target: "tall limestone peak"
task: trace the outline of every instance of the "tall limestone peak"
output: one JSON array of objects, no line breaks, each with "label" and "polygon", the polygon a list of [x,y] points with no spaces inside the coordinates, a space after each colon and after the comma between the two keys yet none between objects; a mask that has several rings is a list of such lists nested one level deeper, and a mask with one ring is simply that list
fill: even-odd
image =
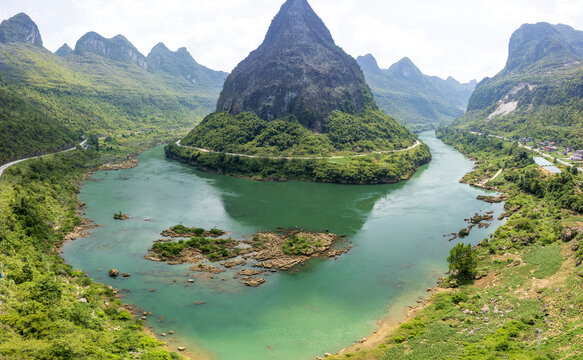
[{"label": "tall limestone peak", "polygon": [[24,13],[20,13],[7,20],[2,21],[0,24],[0,42],[4,43],[13,42],[28,42],[41,47],[43,44],[41,36],[37,26],[28,15]]},{"label": "tall limestone peak", "polygon": [[73,53],[73,51],[68,44],[64,43],[55,53],[56,56],[63,57],[67,56],[72,53]]},{"label": "tall limestone peak", "polygon": [[507,72],[528,67],[540,61],[544,65],[564,65],[576,61],[580,61],[583,57],[583,32],[575,30],[569,26],[563,25],[553,25],[542,22],[534,24],[525,24],[512,34],[509,45],[509,53],[506,68]]},{"label": "tall limestone peak", "polygon": [[75,53],[80,54],[87,53],[92,53],[117,61],[134,63],[143,68],[146,69],[148,65],[145,56],[140,53],[131,42],[129,42],[123,35],[118,35],[110,39],[107,39],[100,35],[94,32],[89,32],[79,39],[75,47]]},{"label": "tall limestone peak", "polygon": [[329,115],[335,110],[342,110],[349,113],[361,113],[368,107],[376,108],[376,104],[359,66],[355,60],[336,45],[329,31],[310,6],[306,0],[289,0],[284,3],[279,12],[273,20],[263,43],[235,68],[226,80],[217,107],[217,111],[226,111],[235,115],[245,111],[255,112],[262,119],[273,120],[289,114],[295,115],[301,124],[313,130],[321,131]]}]

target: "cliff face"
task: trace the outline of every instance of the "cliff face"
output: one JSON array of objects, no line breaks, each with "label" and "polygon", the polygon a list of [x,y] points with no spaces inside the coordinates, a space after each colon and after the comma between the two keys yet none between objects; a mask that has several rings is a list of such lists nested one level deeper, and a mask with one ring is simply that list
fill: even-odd
[{"label": "cliff face", "polygon": [[131,62],[147,70],[148,65],[145,56],[140,53],[126,38],[121,35],[118,35],[110,39],[107,39],[100,35],[94,32],[89,32],[79,39],[75,47],[75,52],[79,54],[87,52],[94,53],[116,61]]},{"label": "cliff face", "polygon": [[27,14],[20,13],[7,20],[2,21],[0,24],[0,42],[4,43],[13,42],[28,42],[41,47],[43,44],[41,36],[37,26]]},{"label": "cliff face", "polygon": [[296,115],[301,124],[313,130],[321,131],[326,119],[333,110],[341,110],[348,113],[360,113],[368,107],[377,108],[369,88],[366,85],[363,73],[355,60],[336,45],[328,29],[305,0],[288,0],[274,19],[262,45],[239,64],[226,80],[217,107],[217,111],[226,111],[234,115],[247,111],[255,112],[262,119],[271,120],[290,114]]}]

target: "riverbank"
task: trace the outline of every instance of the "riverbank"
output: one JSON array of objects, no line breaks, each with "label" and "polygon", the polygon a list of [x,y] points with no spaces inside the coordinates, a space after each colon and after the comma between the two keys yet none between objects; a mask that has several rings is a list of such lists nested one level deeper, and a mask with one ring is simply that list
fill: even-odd
[{"label": "riverbank", "polygon": [[[3,175],[0,184],[1,203],[0,212],[0,261],[3,266],[2,281],[0,285],[0,326],[4,338],[0,346],[0,358],[48,358],[59,357],[82,358],[114,358],[137,351],[147,358],[170,357],[171,353],[164,350],[159,342],[145,333],[139,320],[134,320],[130,313],[117,297],[115,289],[95,282],[85,273],[65,264],[59,253],[64,243],[79,237],[85,237],[98,226],[82,218],[82,205],[76,195],[82,181],[103,163],[102,154],[90,149],[78,148],[41,158],[34,158],[10,168]],[[24,303],[31,305],[32,312],[22,307]],[[44,332],[31,332],[37,325]]]},{"label": "riverbank", "polygon": [[339,157],[278,157],[252,156],[212,152],[171,143],[165,147],[165,153],[167,157],[198,168],[203,171],[215,174],[232,176],[263,181],[284,181],[291,180],[326,183],[353,184],[388,184],[410,179],[417,169],[431,160],[431,155],[427,146],[418,142],[407,149],[389,152],[378,152],[362,155]]},{"label": "riverbank", "polygon": [[[146,320],[160,334],[172,329],[186,341],[180,345],[190,350],[204,349],[218,358],[227,360],[312,358],[331,348],[338,350],[372,331],[376,320],[386,316],[386,304],[416,290],[423,294],[444,270],[442,262],[451,244],[440,235],[459,229],[463,219],[480,210],[501,212],[501,204],[478,203],[475,199],[482,191],[458,184],[459,177],[471,169],[472,163],[428,134],[422,140],[432,146],[437,158],[405,184],[360,187],[294,182],[255,182],[201,173],[179,163],[165,160],[161,147],[140,156],[140,166],[120,173],[98,172],[83,188],[79,198],[88,203],[87,216],[104,226],[96,229],[91,239],[80,239],[66,247],[64,255],[68,262],[81,267],[89,274],[125,291],[124,301],[137,304],[155,315]],[[189,270],[190,264],[170,266],[164,263],[146,263],[142,257],[164,230],[177,223],[230,230],[227,236],[252,240],[250,236],[258,229],[301,226],[310,229],[329,228],[331,232],[348,235],[354,246],[353,250],[335,260],[313,259],[298,272],[277,272],[257,289],[248,288],[231,277],[241,269],[230,269],[220,274],[207,275]],[[112,279],[106,276],[109,268],[117,268],[122,273],[131,273],[132,277]],[[131,216],[129,221],[115,222],[110,215],[120,209]],[[444,219],[440,211],[446,205],[457,220]],[[491,230],[477,229],[468,238],[476,242],[480,234],[489,234]],[[310,337],[309,345],[303,343],[314,330],[323,336]],[[429,227],[437,234],[434,239],[427,238]]]},{"label": "riverbank", "polygon": [[[505,209],[509,220],[490,237],[473,248],[479,260],[475,279],[461,283],[458,287],[433,295],[426,307],[396,329],[390,331],[380,345],[370,350],[363,349],[331,358],[340,359],[447,358],[479,359],[501,357],[530,359],[551,358],[578,358],[583,356],[581,305],[583,294],[582,248],[583,240],[583,216],[576,206],[583,196],[576,189],[581,176],[568,174],[550,176],[539,171],[522,148],[510,145],[497,146],[496,139],[483,139],[459,133],[443,131],[442,136],[446,142],[455,146],[464,153],[470,154],[478,161],[475,169],[464,177],[469,183],[498,172],[500,163],[508,165],[487,186],[507,194]],[[557,182],[564,185],[560,192],[550,192]],[[557,198],[571,195],[572,202],[561,202]],[[538,182],[535,189],[529,183]]]}]

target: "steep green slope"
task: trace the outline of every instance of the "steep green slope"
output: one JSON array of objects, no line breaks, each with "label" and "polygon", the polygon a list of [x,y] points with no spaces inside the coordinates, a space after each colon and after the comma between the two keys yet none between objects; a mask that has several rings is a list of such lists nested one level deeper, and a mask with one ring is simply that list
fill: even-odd
[{"label": "steep green slope", "polygon": [[424,75],[413,63],[410,59],[405,58],[394,64],[388,70],[380,69],[375,58],[370,54],[356,58],[363,71],[367,82],[371,89],[380,108],[388,114],[412,130],[419,131],[433,128],[449,123],[464,113],[469,98],[476,84],[475,80],[466,84],[461,84],[456,80],[450,77],[445,80],[438,77]]},{"label": "steep green slope", "polygon": [[[74,52],[60,51],[61,56],[53,54],[38,44],[40,37],[35,35],[36,25],[30,20],[27,28],[19,27],[23,36],[14,36],[5,43],[0,43],[0,93],[7,101],[0,102],[0,128],[4,129],[0,149],[0,163],[29,155],[61,149],[64,144],[71,144],[92,133],[104,136],[144,134],[155,131],[161,139],[184,133],[213,108],[222,84],[221,73],[208,69],[204,81],[196,82],[196,77],[190,79],[160,70],[150,69],[146,60],[123,36],[107,39],[90,32],[79,40]],[[94,49],[106,49],[101,52]]]},{"label": "steep green slope", "polygon": [[512,35],[509,47],[509,57],[506,67],[493,78],[487,78],[480,82],[470,100],[467,113],[453,124],[456,127],[483,132],[490,132],[513,138],[532,137],[536,140],[555,141],[567,146],[583,149],[583,33],[564,25],[551,25],[544,23],[524,25]]},{"label": "steep green slope", "polygon": [[0,264],[3,264],[0,286],[0,359],[140,359],[159,360],[180,359],[179,354],[166,351],[161,343],[144,331],[143,321],[136,319],[119,300],[114,289],[85,277],[82,271],[66,265],[60,256],[57,248],[65,236],[81,222],[75,211],[80,202],[76,196],[79,182],[86,172],[93,169],[101,163],[100,154],[93,149],[73,151],[42,159],[32,160],[16,165],[5,172],[0,183]]}]

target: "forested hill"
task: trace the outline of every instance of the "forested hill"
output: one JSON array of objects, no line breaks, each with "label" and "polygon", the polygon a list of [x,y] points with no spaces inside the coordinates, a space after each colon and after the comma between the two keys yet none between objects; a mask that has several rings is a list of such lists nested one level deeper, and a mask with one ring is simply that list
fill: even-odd
[{"label": "forested hill", "polygon": [[485,79],[479,83],[469,102],[467,113],[452,125],[458,127],[485,132],[492,132],[516,139],[526,137],[531,137],[536,140],[557,142],[565,146],[583,148],[583,33],[565,25],[553,25],[546,23],[524,24],[514,32],[510,40],[507,64],[495,77]]},{"label": "forested hill", "polygon": [[373,55],[369,54],[356,58],[359,64],[380,108],[389,115],[411,129],[416,130],[432,129],[437,126],[447,124],[463,114],[467,106],[468,101],[477,83],[475,80],[468,83],[462,84],[450,76],[445,80],[435,76],[424,75],[412,61],[406,57],[394,64],[388,69],[381,69]]},{"label": "forested hill", "polygon": [[19,14],[0,23],[0,163],[27,156],[59,150],[79,141],[81,137],[93,134],[104,136],[128,136],[151,133],[162,138],[185,132],[215,107],[226,73],[213,71],[197,63],[184,48],[174,52],[168,50],[159,56],[144,56],[121,34],[109,40],[93,32],[87,34],[78,41],[74,50],[64,45],[55,55],[43,47],[41,35],[35,23],[25,14]]}]

